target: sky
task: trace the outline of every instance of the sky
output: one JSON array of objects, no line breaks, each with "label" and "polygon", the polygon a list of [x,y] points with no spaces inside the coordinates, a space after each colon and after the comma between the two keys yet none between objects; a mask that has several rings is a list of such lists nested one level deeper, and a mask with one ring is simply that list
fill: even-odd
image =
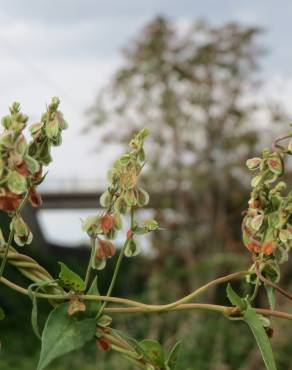
[{"label": "sky", "polygon": [[88,118],[85,112],[92,106],[100,88],[106,84],[117,67],[122,63],[121,50],[153,17],[159,14],[165,15],[177,22],[178,26],[184,27],[189,24],[196,18],[202,17],[217,25],[226,21],[237,20],[247,24],[254,24],[266,28],[266,33],[261,36],[260,43],[269,50],[262,63],[264,76],[267,81],[266,94],[277,98],[289,106],[292,96],[292,51],[290,47],[292,5],[292,1],[252,0],[239,1],[229,0],[212,1],[182,0],[178,1],[170,0],[115,0],[0,0],[0,116],[6,115],[9,104],[16,100],[20,102],[24,112],[31,117],[31,123],[37,122],[51,96],[59,96],[63,113],[69,124],[69,128],[64,134],[63,146],[53,149],[54,162],[50,167],[46,182],[47,189],[64,191],[74,188],[102,188],[106,177],[106,170],[115,153],[105,153],[102,157],[93,151],[98,139],[97,134],[81,135],[81,130],[88,124]]}]

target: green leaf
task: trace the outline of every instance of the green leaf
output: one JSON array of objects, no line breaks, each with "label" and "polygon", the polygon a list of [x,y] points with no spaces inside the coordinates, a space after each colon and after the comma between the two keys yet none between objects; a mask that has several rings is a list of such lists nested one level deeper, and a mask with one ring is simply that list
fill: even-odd
[{"label": "green leaf", "polygon": [[59,274],[59,277],[63,286],[72,290],[73,290],[78,293],[84,291],[86,287],[84,282],[79,275],[74,272],[67,267],[64,263],[60,262],[58,262],[61,268],[61,270]]},{"label": "green leaf", "polygon": [[248,325],[253,333],[258,345],[267,370],[276,370],[276,366],[271,346],[269,339],[265,330],[263,326],[263,320],[261,319],[261,315],[257,314],[257,312],[251,307],[249,305],[244,313],[243,319]]},{"label": "green leaf", "polygon": [[176,368],[178,358],[181,342],[177,342],[173,347],[170,352],[166,363],[169,369],[170,370],[175,370]]},{"label": "green leaf", "polygon": [[[90,317],[96,317],[97,311],[98,313],[101,307],[101,302],[99,301],[87,301],[86,304],[86,315]],[[97,283],[97,277],[95,277],[91,285],[86,294],[89,295],[95,295],[99,296],[100,294],[98,290]]]},{"label": "green leaf", "polygon": [[68,303],[64,303],[55,308],[50,314],[47,320],[42,336],[42,345],[39,363],[37,369],[38,370],[43,370],[55,359],[71,351],[82,348],[86,342],[90,341],[94,337],[96,330],[96,326],[95,319],[87,319],[79,321],[74,317],[68,316],[67,311],[68,307]]},{"label": "green leaf", "polygon": [[141,347],[142,347],[150,361],[155,365],[160,366],[164,366],[164,362],[165,360],[164,355],[164,351],[162,347],[159,342],[158,342],[154,340],[146,339],[139,342],[139,343]]},{"label": "green leaf", "polygon": [[275,294],[275,289],[272,287],[268,285],[265,285],[265,287],[266,291],[269,304],[271,309],[274,310],[275,310],[276,303]]},{"label": "green leaf", "polygon": [[247,306],[247,305],[246,301],[238,296],[238,295],[233,289],[231,285],[232,284],[228,284],[226,291],[227,295],[228,298],[233,305],[238,307],[242,310],[245,310]]},{"label": "green leaf", "polygon": [[5,314],[4,310],[0,307],[0,320],[3,320],[5,318]]}]

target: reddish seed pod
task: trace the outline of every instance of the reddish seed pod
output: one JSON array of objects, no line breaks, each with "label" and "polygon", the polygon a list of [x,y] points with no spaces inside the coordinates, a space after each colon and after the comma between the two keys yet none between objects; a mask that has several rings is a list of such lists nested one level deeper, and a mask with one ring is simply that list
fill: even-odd
[{"label": "reddish seed pod", "polygon": [[106,352],[110,350],[111,346],[110,342],[106,339],[103,337],[99,338],[96,339],[96,344],[97,348],[103,352]]},{"label": "reddish seed pod", "polygon": [[101,227],[104,233],[107,234],[110,232],[114,225],[114,220],[115,222],[114,216],[111,214],[105,214],[105,215],[101,217]]},{"label": "reddish seed pod", "polygon": [[115,255],[116,249],[112,242],[105,240],[99,240],[98,249],[97,247],[96,256],[97,258],[102,259],[110,258],[111,257]]}]

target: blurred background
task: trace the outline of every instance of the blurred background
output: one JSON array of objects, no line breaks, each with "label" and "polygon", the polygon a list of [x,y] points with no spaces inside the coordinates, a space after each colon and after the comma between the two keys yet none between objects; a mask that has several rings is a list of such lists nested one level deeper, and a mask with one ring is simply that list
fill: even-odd
[{"label": "blurred background", "polygon": [[[58,270],[56,261],[63,259],[74,271],[84,274],[89,254],[88,240],[81,230],[81,219],[98,211],[98,196],[106,187],[106,173],[114,158],[124,150],[131,135],[141,127],[150,127],[151,133],[146,145],[148,160],[143,182],[152,199],[148,210],[164,229],[143,242],[143,253],[134,260],[124,260],[120,279],[113,293],[151,302],[168,302],[189,292],[201,284],[218,276],[246,268],[251,261],[241,241],[241,213],[246,208],[250,187],[250,175],[244,165],[246,159],[258,153],[263,146],[270,146],[273,137],[286,130],[292,117],[292,54],[289,45],[292,28],[290,20],[292,5],[289,1],[232,1],[162,0],[136,1],[52,0],[0,1],[0,115],[5,115],[11,102],[17,100],[35,124],[52,96],[60,97],[62,111],[69,124],[61,147],[53,150],[54,161],[41,190],[44,202],[42,210],[25,209],[24,214],[34,234],[34,242],[26,250],[57,276]],[[254,341],[244,324],[231,322],[216,314],[197,312],[180,314],[170,313],[164,315],[115,317],[114,325],[140,339],[147,337],[160,340],[167,349],[179,339],[183,340],[179,370],[260,370],[263,365]],[[0,370],[30,370],[35,368],[40,344],[30,328],[31,301],[0,286],[1,303],[8,316],[0,324],[1,351]],[[50,370],[100,370],[133,369],[116,355],[97,353],[93,344],[80,352],[71,354],[53,363]],[[292,345],[289,325],[273,319],[274,335],[272,342],[280,370],[292,370]],[[206,302],[228,304],[222,286],[204,296]],[[114,262],[113,258],[108,269],[99,273],[100,291],[106,292]],[[292,267],[287,264],[283,267],[282,285],[291,290]],[[9,278],[22,284],[29,283],[7,267]],[[41,323],[45,320],[50,307],[41,304]],[[279,309],[290,311],[286,301],[279,296]],[[255,304],[266,306],[267,300],[263,291]],[[1,213],[1,228],[8,224]]]}]

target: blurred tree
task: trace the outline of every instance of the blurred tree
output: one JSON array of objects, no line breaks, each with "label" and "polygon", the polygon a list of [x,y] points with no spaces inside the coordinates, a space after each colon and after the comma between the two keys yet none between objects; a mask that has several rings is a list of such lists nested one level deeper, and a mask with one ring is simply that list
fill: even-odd
[{"label": "blurred tree", "polygon": [[276,115],[262,103],[257,103],[256,93],[261,83],[255,77],[258,66],[258,59],[262,52],[255,41],[261,30],[256,27],[249,27],[234,23],[213,27],[204,21],[198,21],[183,34],[171,21],[163,17],[158,17],[149,23],[133,43],[124,52],[125,62],[123,67],[119,68],[109,85],[102,90],[90,112],[93,124],[99,126],[107,122],[102,139],[113,142],[126,142],[133,132],[144,126],[151,128],[148,156],[151,168],[146,175],[147,188],[158,193],[162,204],[174,212],[158,212],[158,221],[175,232],[161,233],[153,243],[159,245],[158,252],[164,262],[170,247],[176,248],[180,259],[193,266],[195,253],[196,257],[208,247],[208,254],[213,244],[218,252],[224,247],[233,251],[240,238],[240,209],[246,196],[243,168],[244,159],[251,156],[257,142],[258,131],[254,122],[255,113],[262,112],[268,121],[278,120],[282,113],[277,108]]},{"label": "blurred tree", "polygon": [[[202,20],[197,21],[184,31],[167,18],[159,16],[149,23],[123,53],[125,62],[116,72],[108,85],[101,91],[89,112],[91,119],[90,128],[97,127],[102,141],[114,143],[126,143],[133,133],[143,127],[150,127],[151,133],[148,142],[147,155],[149,167],[144,178],[146,188],[158,195],[159,207],[155,215],[161,226],[167,230],[155,234],[153,242],[157,256],[150,264],[144,280],[148,282],[149,302],[169,300],[189,291],[201,281],[232,269],[245,268],[247,262],[237,256],[243,249],[241,241],[241,212],[245,207],[250,184],[244,170],[244,161],[255,154],[258,141],[263,138],[272,122],[279,122],[284,116],[282,106],[262,102],[258,60],[265,51],[256,43],[261,31],[258,27],[251,27],[235,23],[213,26]],[[206,316],[202,313],[195,315],[185,315],[182,321],[177,315],[153,318],[149,326],[143,327],[150,337],[156,337],[168,344],[173,342],[176,336],[186,337],[190,347],[184,353],[185,369],[189,364],[201,369],[235,368],[238,363],[244,364],[242,355],[252,350],[253,342],[245,336],[238,352],[234,354],[227,338],[234,335],[231,328],[217,320],[207,325]],[[222,303],[222,288],[205,298]],[[201,323],[206,324],[203,330],[205,343],[202,347]],[[218,350],[219,342],[224,344],[224,352]],[[220,332],[214,333],[215,327],[220,327]],[[203,350],[193,351],[193,345]],[[259,121],[265,123],[260,131]],[[245,368],[250,368],[247,360]],[[218,352],[222,358],[218,359]]]}]

